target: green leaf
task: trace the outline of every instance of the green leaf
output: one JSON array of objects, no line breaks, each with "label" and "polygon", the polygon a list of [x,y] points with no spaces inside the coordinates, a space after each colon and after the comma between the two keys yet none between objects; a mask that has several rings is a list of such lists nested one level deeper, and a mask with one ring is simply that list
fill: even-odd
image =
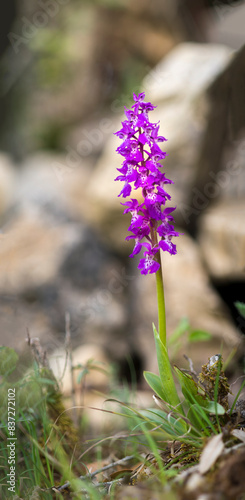
[{"label": "green leaf", "polygon": [[146,371],[145,370],[143,374],[146,381],[150,387],[159,397],[165,401],[166,394],[164,392],[162,388],[161,380],[159,376],[153,373]]},{"label": "green leaf", "polygon": [[186,425],[184,421],[177,419],[173,416],[161,410],[155,409],[147,409],[145,410],[141,410],[140,415],[147,418],[152,422],[158,425],[160,424],[166,433],[170,434],[174,434],[174,436],[183,434],[186,430]]},{"label": "green leaf", "polygon": [[168,340],[168,345],[170,346],[176,344],[177,341],[189,330],[190,326],[188,319],[185,317],[181,319],[177,327],[171,335],[169,339]]},{"label": "green leaf", "polygon": [[234,304],[240,314],[244,319],[245,317],[245,303],[239,302],[241,301],[236,301]]},{"label": "green leaf", "polygon": [[245,384],[245,379],[242,383],[240,388],[238,392],[237,393],[232,405],[230,412],[231,415],[236,405],[236,403],[242,391]]},{"label": "green leaf", "polygon": [[201,406],[205,406],[205,397],[200,394],[198,385],[193,379],[190,374],[188,374],[184,372],[175,366],[175,370],[178,377],[183,395],[188,402],[192,405],[193,403],[197,403]]},{"label": "green leaf", "polygon": [[192,331],[191,331],[188,338],[189,342],[194,342],[207,341],[211,339],[212,337],[212,335],[208,332],[201,330],[194,330]]},{"label": "green leaf", "polygon": [[195,430],[202,430],[205,424],[204,425],[205,420],[203,420],[202,416],[203,408],[197,404],[191,404],[187,413],[187,417],[191,423]]},{"label": "green leaf", "polygon": [[166,347],[164,345],[161,341],[158,333],[153,323],[153,329],[155,340],[157,356],[159,372],[161,383],[162,388],[162,392],[164,396],[162,399],[167,402],[174,407],[178,406],[179,411],[183,412],[174,382],[170,363]]},{"label": "green leaf", "polygon": [[207,412],[207,413],[219,415],[223,415],[225,414],[225,410],[222,405],[219,404],[214,401],[209,401],[205,407],[204,408]]},{"label": "green leaf", "polygon": [[49,385],[53,385],[53,386],[57,383],[55,382],[57,381],[46,378],[40,377],[38,380],[38,382],[44,384]]},{"label": "green leaf", "polygon": [[179,379],[181,386],[182,392],[185,398],[186,402],[189,406],[188,414],[187,415],[189,419],[196,428],[199,429],[203,427],[203,419],[206,420],[205,414],[213,413],[217,415],[221,415],[224,414],[224,408],[219,404],[213,401],[210,401],[205,394],[206,393],[201,394],[202,389],[198,386],[197,382],[195,382],[190,374],[185,373],[181,370],[175,366],[175,370]]},{"label": "green leaf", "polygon": [[77,378],[77,384],[80,384],[81,382],[88,373],[89,375],[89,371],[88,368],[84,368],[79,374]]}]

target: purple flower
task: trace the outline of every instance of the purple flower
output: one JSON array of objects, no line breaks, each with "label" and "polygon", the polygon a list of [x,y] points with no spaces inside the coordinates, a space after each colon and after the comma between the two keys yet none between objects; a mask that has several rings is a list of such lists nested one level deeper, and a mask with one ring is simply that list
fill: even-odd
[{"label": "purple flower", "polygon": [[147,245],[148,250],[144,252],[144,258],[140,260],[140,262],[138,268],[141,269],[141,273],[144,274],[153,273],[157,272],[160,267],[160,265],[154,258],[156,254],[159,250],[158,247],[154,248],[151,247],[150,242],[149,244],[145,243],[144,247],[145,246]]},{"label": "purple flower", "polygon": [[[142,247],[146,248],[144,255],[138,266],[142,274],[155,273],[160,267],[159,253],[160,249],[176,255],[176,247],[171,241],[173,237],[179,236],[172,224],[175,220],[171,214],[176,208],[170,207],[165,207],[166,201],[172,199],[165,189],[166,185],[174,183],[160,170],[162,166],[160,162],[168,155],[160,149],[158,143],[166,141],[165,137],[158,135],[159,129],[159,123],[153,123],[149,121],[148,113],[156,108],[151,103],[144,101],[145,93],[141,92],[138,96],[133,93],[134,103],[130,109],[125,109],[126,120],[122,122],[122,127],[116,134],[123,142],[117,149],[118,153],[124,157],[122,167],[117,169],[120,173],[115,180],[123,181],[124,185],[119,195],[125,198],[130,196],[132,189],[142,188],[143,203],[139,203],[135,198],[122,204],[126,207],[123,213],[130,213],[132,217],[129,229],[131,233],[125,240],[135,239],[135,245],[130,257],[133,257],[141,251]],[[142,242],[144,237],[146,241]]]},{"label": "purple flower", "polygon": [[135,245],[133,251],[130,255],[131,258],[138,254],[140,252],[143,245],[144,244],[139,241],[140,238],[138,237],[136,237],[136,239],[134,235],[131,235],[126,238],[128,240],[133,238],[135,238]]},{"label": "purple flower", "polygon": [[170,231],[170,232],[165,234],[164,237],[164,239],[162,239],[159,241],[159,245],[162,250],[167,251],[171,254],[173,255],[177,253],[176,246],[177,245],[173,244],[171,240],[173,236],[179,236],[179,233],[178,233],[174,231]]}]

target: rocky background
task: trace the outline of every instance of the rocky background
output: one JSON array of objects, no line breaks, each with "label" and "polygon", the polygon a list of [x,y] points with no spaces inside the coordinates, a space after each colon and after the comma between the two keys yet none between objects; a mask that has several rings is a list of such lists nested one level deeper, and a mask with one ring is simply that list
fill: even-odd
[{"label": "rocky background", "polygon": [[2,18],[3,28],[0,42],[2,77],[1,87],[0,168],[0,343],[16,348],[22,357],[24,368],[29,364],[25,338],[27,329],[32,337],[38,337],[50,356],[64,350],[65,316],[68,311],[71,318],[71,337],[76,359],[82,363],[91,358],[116,363],[120,376],[130,378],[130,363],[134,365],[137,378],[140,384],[142,369],[157,370],[151,324],[157,321],[154,276],[142,277],[137,269],[137,259],[129,259],[131,244],[124,241],[129,223],[117,197],[120,186],[113,181],[121,158],[114,152],[119,142],[113,135],[123,118],[124,105],[131,106],[133,92],[145,91],[148,99],[158,106],[151,120],[161,120],[162,134],[167,137],[165,171],[175,183],[171,190],[178,229],[185,234],[178,238],[178,256],[163,255],[168,331],[173,334],[182,319],[187,317],[192,328],[209,332],[212,337],[208,342],[189,343],[185,335],[178,353],[173,348],[173,359],[188,368],[184,353],[192,358],[197,369],[212,355],[222,350],[225,359],[234,347],[239,348],[232,364],[243,368],[245,324],[233,305],[236,300],[245,301],[245,92],[244,2],[217,2],[180,0],[126,1],[37,0],[32,2],[12,0],[5,9]]}]

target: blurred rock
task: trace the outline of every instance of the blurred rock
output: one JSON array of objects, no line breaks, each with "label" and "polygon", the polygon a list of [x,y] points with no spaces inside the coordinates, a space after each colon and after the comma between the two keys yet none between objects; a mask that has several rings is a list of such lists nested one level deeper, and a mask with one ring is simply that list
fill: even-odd
[{"label": "blurred rock", "polygon": [[36,153],[27,157],[24,162],[20,165],[21,169],[18,178],[18,184],[15,194],[15,210],[20,211],[20,210],[37,215],[41,212],[48,219],[51,224],[56,223],[68,223],[72,221],[83,221],[84,217],[83,213],[86,213],[86,204],[84,201],[84,195],[91,172],[91,166],[90,162],[83,158],[72,148],[68,148],[67,153],[62,155],[44,151]]},{"label": "blurred rock", "polygon": [[90,161],[91,168],[91,172],[96,161],[104,149],[108,139],[110,139],[118,124],[118,117],[116,113],[109,109],[107,115],[103,114],[99,118],[98,114],[95,119],[88,119],[85,124],[76,125],[70,128],[69,132],[65,134],[62,146],[68,153],[68,157],[75,162],[77,158],[84,161]]},{"label": "blurred rock", "polygon": [[245,281],[245,229],[244,225],[245,213],[245,204],[243,200],[237,200],[224,200],[219,202],[214,206],[207,210],[200,220],[199,233],[199,239],[202,255],[206,266],[210,275],[213,279],[235,281]]},{"label": "blurred rock", "polygon": [[[69,354],[63,349],[55,350],[49,358],[49,365],[57,379],[61,383],[62,393],[67,396],[71,396],[73,388],[78,393],[85,389],[103,389],[108,388],[109,360],[103,348],[99,347],[95,344],[83,344],[71,352],[72,359],[74,386],[72,388],[72,378]],[[88,372],[79,381],[79,375],[87,368]],[[92,364],[88,363],[92,360]]]},{"label": "blurred rock", "polygon": [[[239,179],[243,179],[243,175],[240,169],[229,161],[233,155],[240,155],[240,162],[244,165],[244,160],[245,98],[243,90],[245,75],[245,45],[240,51],[234,52],[234,56],[226,69],[217,77],[208,90],[208,97],[210,102],[207,120],[207,125],[201,146],[199,150],[198,166],[198,174],[190,191],[189,212],[197,217],[206,208],[207,204],[206,197],[209,202],[222,193],[221,189],[217,194],[217,186],[213,186],[215,178],[219,178],[220,172],[224,170],[232,180],[232,185],[235,177]],[[223,186],[227,189],[227,183]],[[219,185],[219,181],[214,183]]]},{"label": "blurred rock", "polygon": [[[117,172],[116,168],[121,167],[121,157],[114,152],[119,144],[115,137],[109,140],[101,157],[98,162],[89,182],[87,187],[86,200],[89,205],[93,199],[93,208],[87,212],[88,222],[93,225],[100,234],[103,232],[105,236],[113,247],[122,252],[126,252],[128,247],[125,241],[127,234],[127,228],[130,224],[130,217],[125,217],[118,196],[121,189],[119,182],[114,182]],[[120,126],[119,122],[116,131]]]},{"label": "blurred rock", "polygon": [[245,204],[245,128],[242,128],[241,133],[238,133],[236,139],[229,141],[227,140],[222,153],[222,159],[220,169],[216,172],[210,169],[209,176],[209,180],[204,187],[203,196],[204,194],[203,202],[205,206],[205,209],[210,209],[211,203],[221,200],[231,202],[239,200]]},{"label": "blurred rock", "polygon": [[169,53],[148,75],[143,81],[143,88],[146,90],[148,99],[156,101],[158,105],[176,100],[183,100],[197,106],[196,99],[206,92],[210,85],[227,66],[231,60],[234,51],[223,45],[207,45],[192,43],[181,43]]},{"label": "blurred rock", "polygon": [[39,337],[45,349],[51,351],[59,346],[58,340],[55,336],[55,332],[51,331],[49,319],[43,306],[30,296],[28,297],[21,297],[15,294],[0,293],[0,344],[14,348],[21,356],[21,362],[25,371],[26,367],[30,365],[32,359],[30,349],[27,345],[26,341],[28,328],[32,337]]},{"label": "blurred rock", "polygon": [[87,214],[91,211],[97,211],[97,208],[91,202],[90,206],[85,198],[87,186],[92,171],[91,162],[87,159],[82,157],[76,150],[68,146],[66,154],[58,154],[47,151],[40,151],[27,157],[20,166],[20,171],[17,178],[18,182],[15,191],[14,203],[12,207],[13,214],[20,211],[29,214],[44,216],[50,224],[58,224],[74,222],[80,222],[84,223],[84,219],[89,218]]},{"label": "blurred rock", "polygon": [[[117,258],[106,248],[93,232],[87,230],[83,241],[72,250],[64,261],[59,272],[60,277],[57,283],[59,289],[57,311],[66,308],[71,313],[74,345],[79,345],[82,338],[84,342],[95,341],[99,346],[105,345],[113,356],[123,357],[127,351],[128,335],[121,337],[128,321],[126,288],[128,284],[124,269]],[[59,319],[56,312],[57,324],[55,328],[59,328]],[[118,353],[118,341],[121,347]],[[59,288],[59,281],[63,284]]]},{"label": "blurred rock", "polygon": [[214,9],[212,19],[210,16],[210,21],[207,27],[207,32],[208,40],[212,43],[220,43],[225,44],[235,49],[241,48],[244,44],[244,35],[245,13],[244,1],[239,1],[234,4],[228,1],[226,5],[219,1],[214,2]]},{"label": "blurred rock", "polygon": [[38,216],[23,214],[16,216],[8,226],[8,230],[3,239],[0,249],[0,292],[9,294],[11,293],[15,294],[22,293],[26,290],[33,288],[52,282],[56,275],[63,259],[68,250],[79,238],[79,228],[71,225],[56,227],[47,222],[39,212]]},{"label": "blurred rock", "polygon": [[200,210],[200,216],[198,230],[198,237],[201,248],[202,255],[209,273],[212,278],[221,282],[245,281],[244,242],[245,189],[245,141],[244,128],[234,141],[227,141],[223,151],[221,167],[219,171],[215,173],[211,170],[209,182],[204,187],[203,196],[202,200],[206,209]]},{"label": "blurred rock", "polygon": [[[165,252],[162,256],[166,303],[167,333],[171,336],[182,318],[188,318],[192,328],[206,331],[212,334],[212,339],[208,342],[187,343],[187,338],[180,339],[182,346],[175,360],[180,367],[187,363],[183,358],[183,354],[188,355],[195,362],[195,369],[200,369],[202,364],[212,355],[222,351],[225,360],[234,346],[238,347],[241,342],[241,338],[238,331],[233,325],[226,307],[210,284],[209,280],[202,262],[197,244],[186,234],[180,237],[178,243],[178,254],[174,257]],[[144,277],[139,274],[134,283],[135,289],[134,293],[136,304],[135,332],[136,342],[145,362],[144,368],[151,371],[157,371],[156,357],[152,355],[154,351],[154,342],[152,330],[152,320],[157,327],[157,310],[155,280],[155,276]]]},{"label": "blurred rock", "polygon": [[[111,250],[85,222],[83,216],[76,203],[86,187],[87,169],[82,164],[73,169],[56,172],[54,168],[69,164],[68,159],[46,154],[32,156],[26,160],[20,171],[8,222],[5,226],[5,232],[2,236],[0,250],[0,299],[2,332],[0,342],[9,343],[5,336],[6,328],[18,349],[23,349],[27,327],[32,335],[40,337],[40,341],[44,341],[49,351],[57,347],[54,338],[59,343],[64,341],[64,321],[66,310],[71,313],[72,346],[76,346],[86,342],[96,342],[98,346],[107,345],[109,354],[115,359],[124,359],[129,351],[128,340],[130,333],[123,335],[127,328],[128,319],[126,291],[131,278],[118,258]],[[47,333],[53,341],[48,342]],[[14,313],[10,314],[12,306]]]},{"label": "blurred rock", "polygon": [[[60,342],[64,337],[64,319],[66,310],[70,312],[72,320],[72,339],[73,345],[78,345],[82,342],[96,341],[98,345],[108,345],[111,355],[124,357],[128,349],[128,336],[121,338],[122,331],[126,328],[128,318],[126,309],[127,299],[125,291],[128,283],[124,268],[115,256],[110,253],[87,227],[77,223],[49,225],[39,206],[39,216],[35,218],[30,216],[20,216],[12,223],[0,249],[1,261],[1,268],[0,290],[2,296],[7,295],[10,301],[15,298],[20,308],[19,297],[26,306],[22,308],[26,326],[32,330],[33,317],[31,311],[36,309],[32,307],[28,316],[28,304],[38,304],[43,312],[46,327]],[[11,332],[10,323],[16,328],[16,322],[14,317],[8,319],[9,328]],[[1,320],[3,326],[5,321],[3,313]],[[39,331],[40,341],[43,335]],[[2,341],[8,341],[4,337]]]},{"label": "blurred rock", "polygon": [[[112,394],[108,393],[108,387],[103,389],[107,391],[102,393],[101,386],[98,391],[95,387],[90,386],[81,393],[77,391],[76,396],[76,401],[84,408],[78,408],[78,416],[80,411],[80,416],[85,413],[89,432],[93,433],[97,439],[98,434],[115,434],[115,430],[118,429],[119,435],[124,434],[125,424],[125,417],[120,416],[121,405],[116,402],[117,401],[127,402],[135,408],[144,409],[152,407],[153,403],[152,392],[151,390],[139,390],[131,392],[123,387],[115,387]],[[64,398],[64,403],[67,408],[72,409],[73,401],[70,393]],[[111,396],[116,401],[108,401],[107,398]],[[116,383],[114,379],[113,384]],[[125,435],[126,437],[127,432],[126,430]]]}]

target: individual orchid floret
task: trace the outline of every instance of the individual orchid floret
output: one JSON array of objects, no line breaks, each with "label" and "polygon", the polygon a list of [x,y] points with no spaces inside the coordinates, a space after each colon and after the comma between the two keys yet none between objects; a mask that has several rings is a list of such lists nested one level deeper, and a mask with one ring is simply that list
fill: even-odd
[{"label": "individual orchid floret", "polygon": [[138,268],[141,269],[141,274],[143,274],[154,273],[158,271],[160,267],[160,265],[154,258],[156,254],[159,250],[157,247],[153,248],[152,247],[150,243],[145,243],[145,247],[147,244],[147,249],[144,253],[144,258],[140,260],[140,262]]},{"label": "individual orchid floret", "polygon": [[[133,93],[134,103],[130,109],[125,109],[126,120],[122,122],[122,127],[116,134],[123,142],[117,149],[118,153],[124,157],[122,167],[117,169],[120,174],[115,180],[123,181],[124,185],[119,195],[125,198],[130,196],[133,190],[141,189],[143,200],[140,204],[135,197],[123,204],[126,208],[123,213],[131,213],[132,219],[128,230],[132,233],[126,240],[135,239],[135,245],[130,257],[134,257],[145,247],[144,255],[138,266],[142,274],[155,273],[160,269],[160,249],[167,251],[172,255],[176,253],[176,247],[171,241],[173,237],[179,236],[172,224],[175,220],[171,214],[175,209],[174,207],[165,207],[166,202],[171,199],[165,188],[169,184],[174,183],[161,171],[162,167],[161,162],[168,155],[160,149],[159,143],[166,141],[165,137],[159,135],[159,123],[153,123],[149,121],[149,112],[154,110],[156,106],[144,101],[145,93],[141,92],[138,96]],[[146,242],[142,242],[145,237]]]}]

